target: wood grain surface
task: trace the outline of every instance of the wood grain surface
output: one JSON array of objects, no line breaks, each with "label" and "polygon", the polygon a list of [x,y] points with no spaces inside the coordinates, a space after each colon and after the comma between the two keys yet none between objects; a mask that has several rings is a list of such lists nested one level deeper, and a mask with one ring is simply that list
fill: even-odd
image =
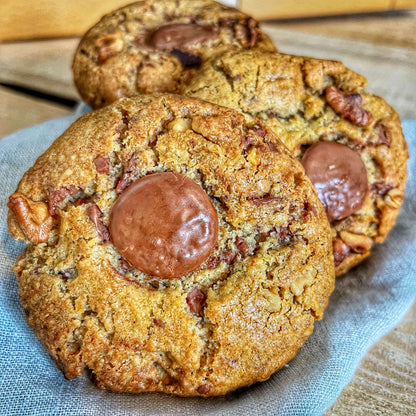
[{"label": "wood grain surface", "polygon": [[0,0],[0,40],[6,40],[29,39],[45,37],[70,36],[82,35],[90,26],[96,23],[103,14],[132,2],[131,0],[73,0],[69,1],[45,0],[18,0],[20,7],[16,7],[16,0]]},{"label": "wood grain surface", "polygon": [[318,16],[351,13],[385,11],[394,8],[394,3],[389,0],[357,0],[339,1],[317,0],[302,0],[282,2],[272,2],[269,0],[240,0],[239,5],[243,11],[253,16],[257,19],[284,18],[288,18],[310,16]]},{"label": "wood grain surface", "polygon": [[[404,22],[401,29],[393,33],[394,42],[384,41],[379,31],[384,22],[379,20],[375,25],[359,23],[351,31],[352,23],[326,19],[322,20],[322,32],[316,23],[306,22],[304,27],[284,25],[280,22],[268,23],[263,26],[278,46],[281,52],[341,60],[352,69],[363,74],[369,79],[369,91],[382,96],[397,110],[402,117],[416,118],[416,66],[415,15],[408,23]],[[404,416],[416,415],[416,303],[398,326],[374,345],[366,355],[351,382],[345,388],[334,405],[326,412],[325,416],[373,415]],[[77,99],[78,95],[73,85],[70,67],[73,53],[78,42],[78,38],[43,41],[0,43],[0,83],[12,84],[66,98]],[[0,137],[18,129],[65,114],[72,110],[70,107],[33,97],[0,86]],[[326,35],[336,35],[337,26],[340,35],[351,39],[332,38]],[[362,40],[374,40],[371,44]],[[362,36],[356,35],[360,29]],[[388,21],[393,26],[395,21]]]},{"label": "wood grain surface", "polygon": [[280,52],[326,59],[341,60],[349,68],[367,77],[368,83],[368,91],[384,98],[389,104],[393,106],[402,118],[416,118],[416,50],[378,45],[360,41],[332,38],[326,36],[293,31],[294,30],[281,29],[279,25],[268,23],[262,25],[277,46]]},{"label": "wood grain surface", "polygon": [[296,19],[275,21],[273,24],[279,28],[292,30],[300,32],[324,35],[331,37],[368,42],[377,45],[405,48],[416,50],[416,10],[410,10],[385,13],[335,16],[327,18]]}]

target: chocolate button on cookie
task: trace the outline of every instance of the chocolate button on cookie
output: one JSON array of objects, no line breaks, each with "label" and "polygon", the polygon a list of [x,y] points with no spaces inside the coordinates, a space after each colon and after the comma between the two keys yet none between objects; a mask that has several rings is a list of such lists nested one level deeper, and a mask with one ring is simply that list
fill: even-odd
[{"label": "chocolate button on cookie", "polygon": [[14,238],[26,240],[28,246],[14,266],[22,302],[28,322],[67,378],[79,377],[86,369],[98,387],[118,392],[138,392],[157,391],[186,396],[205,396],[220,395],[267,378],[291,359],[311,334],[315,319],[321,319],[334,285],[334,269],[330,229],[325,213],[314,188],[301,165],[260,121],[246,121],[242,113],[195,99],[172,95],[142,95],[133,99],[125,98],[103,109],[84,115],[59,137],[24,176],[9,201],[9,230]]},{"label": "chocolate button on cookie", "polygon": [[270,51],[276,50],[269,38],[260,29],[257,21],[236,9],[228,7],[211,0],[142,0],[124,7],[105,16],[85,34],[76,51],[73,64],[74,80],[82,98],[93,108],[100,108],[121,97],[132,96],[138,93],[167,92],[177,92],[180,84],[187,83],[195,73],[202,63],[231,49],[254,49],[258,48]]},{"label": "chocolate button on cookie", "polygon": [[325,208],[327,215],[330,220],[346,218],[361,209],[365,201],[368,191],[368,180],[366,168],[358,152],[354,151],[347,146],[339,143],[331,142],[319,142],[309,147],[303,156],[302,163],[308,176],[311,180],[317,190],[319,197]]},{"label": "chocolate button on cookie", "polygon": [[204,99],[222,105],[241,110],[249,117],[255,116],[263,120],[303,164],[307,173],[316,186],[331,223],[333,236],[333,245],[337,276],[344,273],[368,256],[374,242],[383,242],[394,224],[403,200],[406,177],[407,146],[402,133],[399,116],[384,100],[365,91],[366,81],[364,77],[348,69],[340,62],[258,51],[238,51],[228,53],[204,65],[196,76],[183,89],[184,94]]},{"label": "chocolate button on cookie", "polygon": [[153,276],[170,279],[179,277],[197,269],[208,257],[217,242],[218,234],[218,222],[217,213],[209,198],[200,187],[185,175],[173,172],[166,172],[144,177],[135,181],[119,196],[110,213],[110,232],[112,241],[122,256],[138,269]]}]

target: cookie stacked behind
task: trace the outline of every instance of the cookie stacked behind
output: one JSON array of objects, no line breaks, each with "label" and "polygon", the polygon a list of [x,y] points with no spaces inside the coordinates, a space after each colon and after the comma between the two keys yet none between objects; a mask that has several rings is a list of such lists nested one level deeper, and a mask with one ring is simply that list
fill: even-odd
[{"label": "cookie stacked behind", "polygon": [[18,258],[15,267],[23,307],[30,325],[68,378],[78,377],[87,369],[99,387],[121,392],[161,391],[185,396],[194,395],[206,396],[222,394],[267,378],[292,358],[311,333],[315,319],[321,318],[334,284],[334,271],[331,253],[331,236],[325,213],[314,188],[300,164],[261,122],[246,120],[242,113],[196,99],[170,95],[149,95],[123,99],[103,109],[84,115],[59,137],[24,176],[9,201],[9,230],[14,238],[26,240],[28,247]]},{"label": "cookie stacked behind", "polygon": [[181,84],[187,83],[205,61],[233,49],[261,49],[269,51],[276,51],[272,42],[259,28],[257,21],[236,9],[228,7],[211,0],[143,0],[126,6],[107,15],[84,35],[75,54],[73,65],[74,79],[81,96],[93,109],[100,108],[122,97],[129,97],[139,93],[170,92],[178,92]]},{"label": "cookie stacked behind", "polygon": [[184,94],[243,111],[247,116],[262,119],[277,135],[294,155],[303,163],[307,173],[316,187],[331,222],[334,256],[337,275],[344,273],[369,255],[373,242],[382,242],[394,224],[403,200],[406,177],[407,146],[403,136],[399,116],[384,100],[365,91],[366,79],[345,67],[341,62],[257,51],[229,52],[204,65],[199,72],[182,90]]}]

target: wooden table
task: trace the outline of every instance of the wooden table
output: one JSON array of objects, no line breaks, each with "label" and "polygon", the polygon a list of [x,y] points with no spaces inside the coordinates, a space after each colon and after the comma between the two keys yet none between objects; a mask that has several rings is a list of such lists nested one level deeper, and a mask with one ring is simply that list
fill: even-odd
[{"label": "wooden table", "polygon": [[[404,118],[416,118],[416,12],[364,16],[286,21],[264,23],[264,27],[282,52],[343,60],[345,64],[368,78],[370,91],[384,97],[399,113]],[[22,128],[72,112],[79,98],[73,85],[70,68],[72,56],[79,38],[9,43],[0,44],[0,137]],[[397,327],[374,345],[366,355],[350,384],[345,388],[336,402],[324,415],[359,415],[416,415],[416,303]]]}]

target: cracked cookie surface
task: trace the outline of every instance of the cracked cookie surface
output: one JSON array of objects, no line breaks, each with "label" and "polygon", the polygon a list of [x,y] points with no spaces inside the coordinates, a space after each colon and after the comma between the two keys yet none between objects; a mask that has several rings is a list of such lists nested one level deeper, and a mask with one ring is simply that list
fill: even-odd
[{"label": "cracked cookie surface", "polygon": [[[300,164],[260,121],[246,121],[242,113],[195,99],[172,95],[146,95],[131,99],[125,98],[103,109],[84,115],[64,132],[24,175],[9,203],[8,229],[14,238],[24,240],[29,244],[14,266],[23,306],[28,322],[68,379],[80,376],[86,369],[99,387],[119,392],[158,391],[186,396],[204,396],[219,395],[267,378],[292,358],[311,333],[315,319],[321,319],[334,285],[334,269],[331,254],[331,234],[323,208],[313,187]],[[164,172],[185,175],[206,193],[218,216],[218,239],[209,256],[200,267],[178,278],[166,279],[149,275],[133,267],[112,243],[109,227],[111,209],[120,196],[141,179]]]},{"label": "cracked cookie surface", "polygon": [[[344,217],[338,216],[331,217],[331,206],[327,207],[332,230],[334,257],[337,275],[343,274],[369,255],[374,242],[382,243],[394,224],[403,200],[406,178],[407,145],[403,136],[399,116],[382,98],[370,94],[365,91],[367,81],[364,77],[345,67],[341,62],[257,51],[241,51],[228,53],[206,64],[194,79],[182,90],[184,94],[243,111],[247,117],[254,116],[264,121],[298,159],[302,160],[306,151],[321,142],[330,142],[349,147],[342,152],[345,160],[351,161],[350,150],[354,151],[361,159],[367,173],[368,189],[360,195],[360,203],[355,204],[355,211]],[[353,192],[340,193],[333,198],[341,200]],[[323,156],[323,152],[318,151],[314,161]],[[322,174],[316,166],[314,173]],[[332,189],[339,188],[339,182]]]},{"label": "cracked cookie surface", "polygon": [[257,21],[241,12],[211,0],[145,0],[128,5],[105,16],[85,34],[76,51],[73,64],[74,81],[83,99],[93,108],[100,108],[122,97],[129,97],[138,93],[177,92],[180,85],[189,81],[203,62],[228,50],[260,48],[265,50],[274,51],[275,47],[267,36],[260,29]]}]

